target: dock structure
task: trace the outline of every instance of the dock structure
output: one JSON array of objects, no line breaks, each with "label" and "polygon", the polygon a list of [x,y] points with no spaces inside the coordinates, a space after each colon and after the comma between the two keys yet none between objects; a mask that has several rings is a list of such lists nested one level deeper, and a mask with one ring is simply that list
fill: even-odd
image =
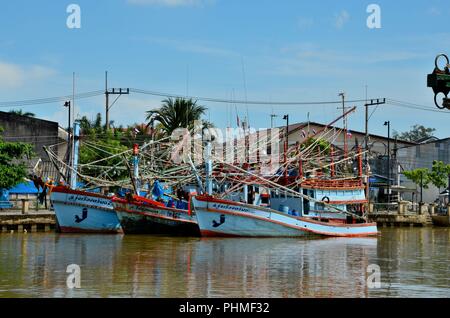
[{"label": "dock structure", "polygon": [[55,229],[56,224],[55,213],[52,211],[45,210],[41,211],[36,211],[30,212],[25,214],[19,211],[0,211],[0,229],[1,233],[21,232],[49,232]]},{"label": "dock structure", "polygon": [[431,217],[428,213],[424,214],[399,214],[395,212],[391,211],[386,211],[382,212],[371,213],[368,217],[370,222],[376,222],[378,226],[387,227],[394,226],[398,227],[405,226],[415,227],[426,226],[432,226],[432,221]]}]

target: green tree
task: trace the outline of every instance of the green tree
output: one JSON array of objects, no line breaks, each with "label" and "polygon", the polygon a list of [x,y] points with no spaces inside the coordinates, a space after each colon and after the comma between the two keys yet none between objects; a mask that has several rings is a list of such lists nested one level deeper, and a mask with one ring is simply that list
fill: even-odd
[{"label": "green tree", "polygon": [[413,142],[417,141],[423,138],[433,137],[433,132],[437,129],[433,128],[427,128],[422,125],[417,124],[412,126],[410,131],[399,133],[395,131],[393,135],[395,137],[401,140],[403,140]]},{"label": "green tree", "polygon": [[413,182],[419,186],[419,187],[427,189],[430,183],[431,183],[430,172],[428,168],[419,168],[412,170],[408,171],[404,171],[403,173],[405,177]]},{"label": "green tree", "polygon": [[190,99],[178,98],[174,99],[170,98],[162,101],[162,105],[160,108],[151,110],[146,112],[147,114],[146,120],[149,122],[148,126],[153,126],[153,122],[159,122],[161,130],[163,130],[166,135],[171,135],[174,130],[178,128],[185,128],[192,129],[196,120],[200,120],[202,115],[204,114],[207,108],[203,106],[197,105],[197,101]]},{"label": "green tree", "polygon": [[35,117],[35,114],[30,112],[24,112],[20,109],[21,110],[10,110],[9,113],[10,113],[22,116],[31,117]]},{"label": "green tree", "polygon": [[309,147],[314,144],[315,144],[312,148],[313,151],[315,151],[323,153],[324,155],[328,155],[330,152],[331,148],[331,144],[327,141],[322,139],[318,140],[314,138],[310,137],[305,141],[301,144],[301,150],[307,149]]},{"label": "green tree", "polygon": [[4,142],[1,136],[3,129],[0,128],[0,189],[9,189],[24,181],[24,179],[27,175],[26,160],[31,158],[33,155],[32,145],[28,144],[16,142]]},{"label": "green tree", "polygon": [[85,116],[84,116],[79,120],[78,121],[80,124],[80,128],[85,136],[86,135],[87,135],[91,137],[104,133],[104,126],[102,126],[102,117],[100,113],[97,113],[96,117],[94,120],[90,120]]},{"label": "green tree", "polygon": [[[119,156],[110,158],[112,155],[121,153],[129,149],[124,138],[123,140],[124,134],[118,129],[106,131],[104,125],[102,125],[102,118],[100,113],[98,113],[95,119],[91,121],[84,115],[79,121],[82,135],[83,135],[86,142],[81,142],[80,147],[79,158],[80,164],[87,164],[108,158],[107,160],[102,161],[96,166],[84,166],[82,173],[86,175],[95,177],[100,175],[105,170],[98,166],[111,167],[118,165],[118,168],[124,168],[121,164],[123,158]],[[114,180],[118,180],[122,179],[128,175],[127,170],[115,168],[108,175]]]},{"label": "green tree", "polygon": [[447,187],[448,181],[448,177],[450,173],[450,166],[449,164],[445,164],[441,161],[436,161],[436,159],[433,163],[432,169],[429,173],[429,177],[431,184],[432,184],[440,190],[442,188]]}]

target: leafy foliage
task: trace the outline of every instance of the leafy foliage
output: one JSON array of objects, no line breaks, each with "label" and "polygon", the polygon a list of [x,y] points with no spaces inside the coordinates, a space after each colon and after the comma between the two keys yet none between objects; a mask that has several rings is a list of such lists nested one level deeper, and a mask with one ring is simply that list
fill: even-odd
[{"label": "leafy foliage", "polygon": [[158,109],[147,111],[147,121],[149,121],[149,126],[158,121],[160,124],[159,128],[167,135],[171,135],[174,130],[182,127],[191,130],[194,125],[194,121],[199,120],[206,110],[204,106],[197,105],[197,102],[190,99],[176,98],[175,100],[171,98],[163,100],[163,105]]},{"label": "leafy foliage", "polygon": [[326,155],[330,153],[331,145],[328,141],[322,139],[318,140],[314,138],[311,137],[301,144],[301,148],[302,150],[306,149],[312,145],[315,144],[313,147],[313,151],[321,152],[322,153]]},{"label": "leafy foliage", "polygon": [[[24,181],[24,179],[27,175],[27,168],[25,164],[25,160],[31,158],[33,154],[32,145],[23,143],[13,142],[4,142],[0,135],[0,188],[9,189]],[[0,133],[3,131],[0,129]]]},{"label": "leafy foliage", "polygon": [[21,110],[10,110],[9,113],[10,113],[22,116],[31,117],[35,117],[35,114],[30,112],[24,112],[20,109]]},{"label": "leafy foliage", "polygon": [[437,129],[433,128],[427,128],[421,125],[415,124],[417,125],[412,126],[410,131],[406,132],[398,133],[399,132],[394,132],[393,136],[401,140],[403,140],[413,142],[417,141],[423,138],[433,137],[433,132]]},{"label": "leafy foliage", "polygon": [[447,187],[448,181],[448,177],[450,173],[450,166],[449,164],[445,164],[441,161],[434,161],[433,164],[431,172],[429,174],[430,181],[433,185],[439,189],[442,188]]},{"label": "leafy foliage", "polygon": [[431,181],[429,174],[429,169],[427,168],[418,168],[420,169],[416,169],[408,171],[404,171],[403,173],[405,177],[412,181],[416,184],[423,188],[427,189]]},{"label": "leafy foliage", "polygon": [[[127,146],[122,143],[123,133],[118,130],[112,131],[111,130],[105,131],[105,130],[101,123],[102,121],[101,114],[97,114],[96,118],[92,121],[88,120],[85,116],[79,121],[82,134],[89,142],[81,142],[80,147],[79,158],[80,164],[86,164],[95,162],[99,160],[107,158],[115,154],[118,154],[129,149]],[[97,165],[112,167],[116,165],[123,168],[121,163],[123,158],[119,156],[101,162]],[[105,170],[100,167],[84,167],[82,173],[89,176],[98,176]],[[128,175],[127,171],[122,169],[112,169],[111,173],[107,174],[114,180],[118,180],[122,179]]]},{"label": "leafy foliage", "polygon": [[434,160],[431,171],[427,168],[422,168],[409,171],[404,171],[403,173],[408,179],[412,181],[416,184],[426,189],[431,184],[440,189],[440,188],[447,187],[448,183],[448,177],[450,173],[450,164],[445,164],[441,161]]}]

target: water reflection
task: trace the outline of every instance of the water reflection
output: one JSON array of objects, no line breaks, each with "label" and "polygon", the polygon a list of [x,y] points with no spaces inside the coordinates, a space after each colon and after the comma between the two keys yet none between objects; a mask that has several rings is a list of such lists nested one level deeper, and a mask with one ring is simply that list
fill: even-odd
[{"label": "water reflection", "polygon": [[[449,296],[449,274],[448,255],[449,231],[445,229],[383,229],[380,238],[335,238],[310,240],[288,239],[239,239],[193,238],[153,236],[91,235],[69,235],[47,234],[0,235],[0,297],[348,297]],[[69,290],[66,286],[68,264],[78,264],[81,268],[81,290]],[[379,264],[382,271],[382,289],[376,290],[367,288],[368,264]]]}]

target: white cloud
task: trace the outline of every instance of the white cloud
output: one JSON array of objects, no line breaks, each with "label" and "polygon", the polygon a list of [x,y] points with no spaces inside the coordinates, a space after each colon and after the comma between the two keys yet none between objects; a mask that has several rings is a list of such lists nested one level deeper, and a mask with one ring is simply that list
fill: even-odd
[{"label": "white cloud", "polygon": [[214,3],[214,0],[127,0],[128,3],[134,5],[144,5],[155,6],[176,7],[201,7],[205,5],[209,5]]},{"label": "white cloud", "polygon": [[6,63],[0,61],[0,85],[8,88],[12,88],[20,86],[23,82],[23,70],[18,66],[14,64]]},{"label": "white cloud", "polygon": [[24,66],[12,63],[0,61],[0,85],[6,88],[17,88],[25,85],[27,81],[34,80],[39,80],[47,78],[52,76],[56,74],[56,71],[50,68],[43,66],[38,65]]},{"label": "white cloud", "polygon": [[343,28],[346,23],[350,18],[350,17],[349,13],[345,10],[342,10],[340,13],[335,16],[335,24],[336,28],[340,29]]}]

